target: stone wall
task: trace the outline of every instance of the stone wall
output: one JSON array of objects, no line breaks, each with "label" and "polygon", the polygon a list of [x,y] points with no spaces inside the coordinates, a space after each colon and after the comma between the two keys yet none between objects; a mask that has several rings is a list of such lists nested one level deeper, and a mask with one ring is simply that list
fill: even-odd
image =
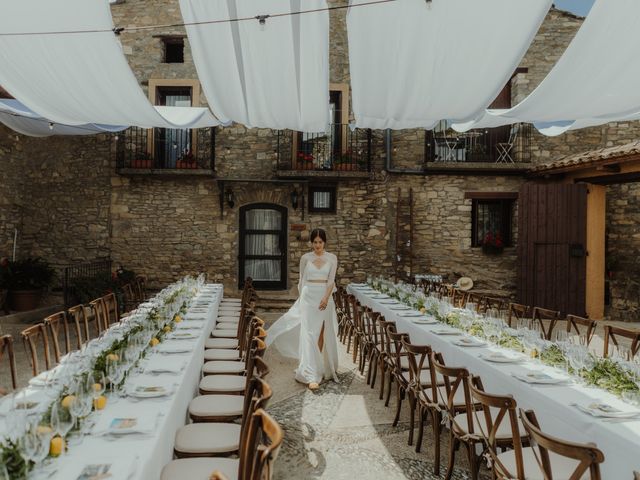
[{"label": "stone wall", "polygon": [[[16,230],[21,234],[22,227],[25,178],[23,174],[24,170],[23,164],[25,159],[24,152],[24,144],[20,141],[21,137],[2,125],[0,125],[0,168],[2,180],[0,182],[0,257],[11,256],[14,243],[14,234]],[[21,254],[23,250],[21,235],[18,238],[18,245],[17,254]]]}]

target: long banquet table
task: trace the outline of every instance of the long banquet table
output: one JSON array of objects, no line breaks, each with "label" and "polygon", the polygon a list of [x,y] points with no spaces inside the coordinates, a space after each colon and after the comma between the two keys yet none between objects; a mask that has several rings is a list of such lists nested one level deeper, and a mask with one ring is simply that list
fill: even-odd
[{"label": "long banquet table", "polygon": [[434,350],[442,353],[447,364],[454,366],[464,366],[473,374],[480,376],[486,391],[499,394],[512,394],[521,408],[534,410],[544,431],[564,439],[582,443],[595,442],[605,455],[605,462],[601,465],[602,478],[607,480],[632,479],[634,470],[640,470],[640,419],[605,419],[593,417],[580,411],[571,404],[584,404],[599,402],[629,410],[629,406],[612,394],[599,389],[576,384],[548,385],[532,385],[513,378],[512,373],[522,373],[528,370],[540,370],[557,375],[557,370],[529,361],[516,364],[500,364],[483,360],[480,356],[502,348],[489,345],[485,347],[460,347],[451,343],[460,337],[434,334],[433,329],[442,328],[442,324],[417,324],[412,322],[410,317],[403,317],[400,311],[392,309],[393,305],[381,303],[352,284],[346,290],[355,296],[359,302],[382,314],[387,321],[395,321],[398,332],[409,334],[413,343],[430,345]]},{"label": "long banquet table", "polygon": [[[71,443],[68,454],[54,460],[45,475],[46,479],[75,480],[85,465],[114,464],[112,480],[159,479],[162,467],[172,460],[175,432],[187,422],[186,414],[189,403],[197,392],[204,355],[204,342],[215,325],[218,309],[223,294],[222,285],[210,284],[204,287],[199,295],[195,297],[183,320],[183,324],[198,324],[197,337],[191,340],[179,339],[173,340],[167,339],[160,345],[169,347],[173,345],[189,345],[190,352],[168,354],[151,353],[144,363],[147,368],[157,365],[175,362],[185,365],[180,373],[164,373],[152,376],[154,382],[171,384],[173,388],[172,394],[163,397],[142,399],[127,397],[108,402],[105,409],[91,415],[98,424],[118,418],[153,418],[155,425],[149,433],[118,435],[101,435],[90,432],[77,444]],[[139,381],[149,374],[136,373],[126,381]]]}]

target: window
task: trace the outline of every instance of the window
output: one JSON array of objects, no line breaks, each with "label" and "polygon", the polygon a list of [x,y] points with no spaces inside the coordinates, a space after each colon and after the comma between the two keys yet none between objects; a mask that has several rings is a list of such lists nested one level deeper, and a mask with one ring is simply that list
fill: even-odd
[{"label": "window", "polygon": [[164,44],[164,63],[184,63],[184,38],[179,38],[172,37],[168,38],[163,38],[162,40]]},{"label": "window", "polygon": [[[170,169],[192,169],[197,168],[197,155],[196,148],[197,142],[195,130],[187,129],[170,129],[156,128],[148,131],[149,137],[148,141],[151,146],[150,154],[153,161],[153,168]],[[149,95],[151,103],[155,105],[187,107],[199,105],[199,84],[197,80],[171,80],[149,79]]]},{"label": "window", "polygon": [[493,193],[479,192],[477,193],[467,193],[464,197],[472,199],[472,247],[481,247],[486,240],[490,238],[493,243],[498,236],[505,247],[512,246],[512,228],[513,206],[514,202],[517,197],[517,193]]},{"label": "window", "polygon": [[336,213],[336,186],[309,186],[309,212],[328,213]]}]

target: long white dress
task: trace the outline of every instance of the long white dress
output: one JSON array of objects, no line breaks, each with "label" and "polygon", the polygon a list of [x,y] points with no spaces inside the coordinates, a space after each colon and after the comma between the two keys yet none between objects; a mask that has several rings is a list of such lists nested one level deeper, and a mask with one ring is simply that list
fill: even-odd
[{"label": "long white dress", "polygon": [[[282,355],[299,359],[299,365],[295,372],[295,379],[303,383],[319,383],[324,379],[332,379],[337,381],[338,356],[337,345],[337,318],[334,301],[330,294],[326,310],[319,310],[320,302],[328,290],[334,288],[337,265],[337,257],[331,253],[325,252],[321,255],[310,252],[301,256],[300,265],[299,297],[289,311],[274,323],[268,331],[267,345],[274,344]],[[324,326],[323,349],[321,352],[318,341]]]}]

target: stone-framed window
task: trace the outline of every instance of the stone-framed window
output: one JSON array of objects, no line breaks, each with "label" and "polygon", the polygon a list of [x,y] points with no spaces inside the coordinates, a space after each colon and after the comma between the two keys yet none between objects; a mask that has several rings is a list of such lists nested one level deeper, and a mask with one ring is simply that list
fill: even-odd
[{"label": "stone-framed window", "polygon": [[318,185],[309,185],[309,212],[320,213],[336,213],[337,198],[337,190],[336,186]]},{"label": "stone-framed window", "polygon": [[464,197],[472,200],[471,221],[471,247],[482,247],[487,239],[493,243],[499,238],[499,242],[505,247],[512,247],[513,219],[514,203],[517,198],[517,193],[507,192],[467,192]]},{"label": "stone-framed window", "polygon": [[162,40],[164,49],[163,62],[166,63],[184,63],[184,50],[185,46],[184,41],[184,37],[163,37]]}]

